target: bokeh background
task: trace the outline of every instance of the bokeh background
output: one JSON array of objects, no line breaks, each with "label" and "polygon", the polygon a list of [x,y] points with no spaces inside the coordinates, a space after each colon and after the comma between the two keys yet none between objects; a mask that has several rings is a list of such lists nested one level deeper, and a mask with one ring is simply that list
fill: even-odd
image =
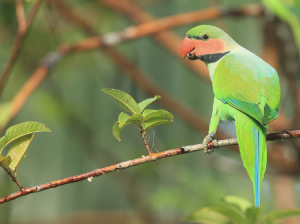
[{"label": "bokeh background", "polygon": [[[224,29],[241,45],[261,57],[275,68],[279,73],[282,91],[282,100],[279,118],[270,124],[269,132],[299,129],[299,114],[300,108],[299,91],[300,3],[296,0],[267,0],[263,2],[256,0],[209,0],[205,1],[193,0],[43,0],[30,0],[24,1],[0,0],[0,80],[6,72],[7,78],[0,94],[0,129],[3,136],[6,127],[26,121],[40,121],[51,129],[52,133],[37,133],[27,153],[18,170],[18,180],[26,188],[147,155],[137,127],[128,125],[122,132],[120,143],[112,136],[112,127],[122,109],[118,106],[116,101],[101,92],[101,88],[116,88],[131,94],[138,102],[155,95],[162,95],[164,99],[151,104],[152,109],[166,109],[175,115],[173,125],[158,126],[147,132],[147,138],[153,153],[188,145],[201,143],[208,130],[213,100],[213,93],[208,74],[202,61],[186,61],[180,55],[180,43],[189,29],[199,24],[211,24]],[[201,152],[172,157],[140,165],[93,179],[91,183],[87,180],[19,198],[0,206],[0,223],[102,223],[148,224],[153,223],[181,223],[180,218],[203,206],[224,205],[219,199],[227,195],[235,195],[253,201],[252,184],[242,164],[237,147],[217,149],[212,155],[205,155]],[[265,212],[278,208],[299,207],[300,142],[295,139],[268,143],[268,166],[262,186],[261,201],[266,204]],[[1,197],[19,190],[3,169],[0,173],[0,192]],[[218,139],[235,136],[234,124],[222,122],[218,130]],[[26,18],[33,18],[29,28],[17,19],[16,13],[22,16],[23,5]],[[171,19],[167,28],[160,20],[184,13],[188,19]],[[142,27],[135,26],[150,21],[158,22]],[[128,27],[143,34],[131,32],[121,32]],[[300,223],[295,219],[289,219],[285,224]],[[107,45],[101,46],[101,36]],[[17,53],[13,59],[12,52]],[[37,8],[36,16],[32,16]]]}]

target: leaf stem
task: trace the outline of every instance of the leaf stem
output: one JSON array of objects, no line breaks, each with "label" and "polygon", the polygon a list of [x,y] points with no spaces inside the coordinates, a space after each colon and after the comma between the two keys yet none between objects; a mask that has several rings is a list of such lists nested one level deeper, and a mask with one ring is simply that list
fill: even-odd
[{"label": "leaf stem", "polygon": [[145,132],[142,127],[139,127],[140,132],[143,139],[144,143],[149,155],[151,155],[152,154],[149,148],[149,146],[145,138]]},{"label": "leaf stem", "polygon": [[12,179],[12,181],[16,183],[22,192],[23,188],[24,189],[21,185],[17,180],[15,176],[11,174],[11,172],[7,169],[3,167],[4,169]]}]

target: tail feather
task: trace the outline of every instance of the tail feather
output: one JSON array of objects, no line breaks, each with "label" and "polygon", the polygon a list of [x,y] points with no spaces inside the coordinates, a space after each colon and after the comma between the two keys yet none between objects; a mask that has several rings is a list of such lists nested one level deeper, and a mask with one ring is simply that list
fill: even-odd
[{"label": "tail feather", "polygon": [[265,171],[267,162],[266,134],[266,128],[258,122],[245,114],[241,114],[235,119],[236,125],[237,135],[240,151],[241,156],[244,165],[253,183],[254,194],[255,198],[255,203],[256,207],[260,207],[260,193],[261,183],[264,176]]}]

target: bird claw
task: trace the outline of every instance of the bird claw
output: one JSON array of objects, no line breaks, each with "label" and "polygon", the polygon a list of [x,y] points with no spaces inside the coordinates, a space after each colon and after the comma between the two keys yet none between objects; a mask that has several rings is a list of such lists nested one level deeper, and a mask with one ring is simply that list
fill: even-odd
[{"label": "bird claw", "polygon": [[[216,133],[216,131],[215,131],[211,133],[206,136],[203,141],[204,148],[203,151],[204,149],[204,154],[209,154],[215,151],[214,150],[215,147],[216,148],[218,148],[218,141],[214,138]],[[208,149],[208,143],[211,142],[215,145],[214,146],[214,148],[213,148],[212,149]]]}]

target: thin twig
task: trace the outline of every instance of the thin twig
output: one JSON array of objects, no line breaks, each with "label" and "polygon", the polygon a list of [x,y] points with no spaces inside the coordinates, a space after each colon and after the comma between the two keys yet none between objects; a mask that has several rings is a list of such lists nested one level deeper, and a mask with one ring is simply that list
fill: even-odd
[{"label": "thin twig", "polygon": [[[32,187],[28,188],[23,188],[22,190],[1,198],[0,199],[0,204],[2,204],[20,197],[33,193],[38,192],[49,189],[58,187],[63,185],[72,183],[84,180],[91,177],[95,177],[100,176],[106,173],[112,172],[125,169],[134,166],[148,162],[177,155],[179,155],[203,150],[204,148],[203,144],[196,144],[198,145],[193,145],[181,147],[157,153],[151,153],[150,155],[141,157],[136,159],[123,162],[113,165],[82,174],[73,176],[58,180]],[[267,140],[270,141],[282,139],[287,139],[296,138],[300,137],[300,130],[293,131],[289,131],[289,135],[285,132],[277,133],[271,133],[267,135]],[[218,141],[218,148],[233,145],[237,145],[238,143],[237,139],[227,139]],[[214,147],[213,143],[209,143],[208,146],[210,149]],[[296,173],[300,170],[295,170]]]},{"label": "thin twig", "polygon": [[145,133],[143,129],[144,128],[140,128],[140,132],[143,139],[143,141],[148,153],[148,155],[151,155],[152,154],[148,144],[145,137]]},{"label": "thin twig", "polygon": [[24,16],[24,12],[23,5],[21,0],[16,0],[16,11],[19,28],[19,31],[14,43],[14,44],[7,62],[4,68],[0,74],[0,97],[3,90],[5,83],[12,68],[16,60],[23,45],[24,39],[30,26],[31,26],[33,19],[37,12],[42,1],[43,0],[36,0],[30,11],[27,22],[26,21]]},{"label": "thin twig", "polygon": [[15,176],[13,176],[9,170],[5,168],[4,169],[8,174],[11,178],[13,182],[15,182],[17,184],[21,191],[24,189],[21,185],[17,180]]}]

